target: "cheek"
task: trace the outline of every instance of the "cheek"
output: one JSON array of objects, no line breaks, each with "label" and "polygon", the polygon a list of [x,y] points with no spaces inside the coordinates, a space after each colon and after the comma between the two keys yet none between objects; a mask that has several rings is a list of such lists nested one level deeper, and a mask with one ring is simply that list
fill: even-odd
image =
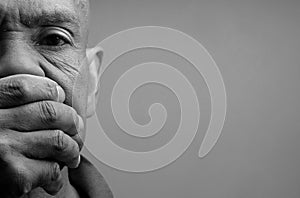
[{"label": "cheek", "polygon": [[[75,56],[64,56],[55,54],[55,56],[49,56],[51,55],[44,56],[47,61],[40,65],[42,65],[47,77],[55,81],[62,86],[66,94],[66,99],[64,103],[67,105],[72,106],[83,119],[85,123],[86,121],[87,100],[88,94],[87,96],[88,90],[88,70],[86,65],[86,60],[79,55]],[[84,137],[85,133],[84,131],[83,133],[81,137]]]},{"label": "cheek", "polygon": [[[71,105],[83,119],[86,127],[87,104],[88,96],[88,87],[87,80],[88,78],[87,71],[84,70],[86,69],[82,69],[82,70],[75,80],[73,84],[72,95],[72,103]],[[80,136],[81,136],[83,140],[85,140],[85,136],[86,130],[80,132]]]},{"label": "cheek", "polygon": [[75,53],[71,53],[59,54],[60,53],[52,54],[45,54],[44,56],[47,61],[43,62],[44,66],[43,68],[46,72],[46,76],[52,79],[60,84],[63,88],[66,94],[66,99],[64,103],[68,105],[73,107],[78,113],[80,115],[85,119],[86,114],[87,92],[88,91],[87,86],[88,73],[86,65],[86,60],[81,52]]},{"label": "cheek", "polygon": [[86,70],[86,67],[83,67],[75,79],[73,83],[72,94],[72,107],[75,108],[79,115],[81,115],[84,119],[85,121],[86,115],[87,104],[88,94],[88,74]]}]

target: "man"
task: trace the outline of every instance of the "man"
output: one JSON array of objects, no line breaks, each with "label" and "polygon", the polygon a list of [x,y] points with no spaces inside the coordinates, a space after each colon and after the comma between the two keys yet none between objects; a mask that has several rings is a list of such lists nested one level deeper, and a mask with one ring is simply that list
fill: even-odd
[{"label": "man", "polygon": [[87,50],[88,0],[0,0],[0,197],[28,197],[32,198],[49,197],[89,197],[102,198],[113,197],[103,178],[91,164],[83,157],[79,155],[83,145],[86,119],[94,113],[99,67],[102,55],[101,49],[97,47]]}]

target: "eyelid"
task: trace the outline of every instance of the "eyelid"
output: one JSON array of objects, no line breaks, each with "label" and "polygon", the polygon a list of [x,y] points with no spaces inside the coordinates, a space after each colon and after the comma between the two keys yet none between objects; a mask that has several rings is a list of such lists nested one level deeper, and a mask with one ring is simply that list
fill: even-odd
[{"label": "eyelid", "polygon": [[38,37],[45,37],[52,34],[56,34],[61,36],[63,37],[67,37],[71,44],[74,45],[74,42],[72,34],[68,31],[62,28],[56,27],[47,27],[39,33],[41,34],[39,35],[42,35]]}]

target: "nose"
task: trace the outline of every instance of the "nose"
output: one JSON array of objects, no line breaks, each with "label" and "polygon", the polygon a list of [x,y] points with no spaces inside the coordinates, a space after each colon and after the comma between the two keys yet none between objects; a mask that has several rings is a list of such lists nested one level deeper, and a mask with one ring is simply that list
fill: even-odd
[{"label": "nose", "polygon": [[6,77],[11,75],[22,74],[28,74],[40,76],[45,76],[44,72],[40,66],[38,58],[38,56],[34,50],[31,47],[20,41],[15,41],[11,40],[6,43],[1,42],[0,47],[0,78]]}]

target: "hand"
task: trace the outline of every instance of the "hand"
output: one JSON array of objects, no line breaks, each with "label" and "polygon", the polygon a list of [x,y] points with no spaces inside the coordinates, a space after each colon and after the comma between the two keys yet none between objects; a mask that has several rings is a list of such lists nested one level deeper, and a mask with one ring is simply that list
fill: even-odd
[{"label": "hand", "polygon": [[62,88],[55,82],[47,78],[28,75],[16,75],[0,79],[0,197],[19,197],[38,187],[42,187],[48,193],[52,195],[57,194],[63,185],[60,167],[60,165],[65,165],[71,168],[76,168],[80,162],[80,150],[83,144],[78,132],[84,128],[82,119],[73,108],[62,103],[65,99],[65,94]]}]

